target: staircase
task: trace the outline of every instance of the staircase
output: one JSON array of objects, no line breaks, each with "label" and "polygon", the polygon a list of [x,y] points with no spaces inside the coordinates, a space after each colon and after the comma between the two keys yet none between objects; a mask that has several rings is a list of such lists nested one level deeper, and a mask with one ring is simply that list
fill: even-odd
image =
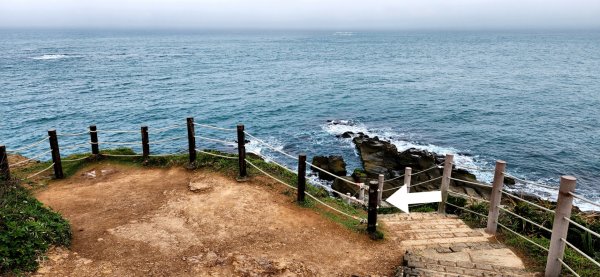
[{"label": "staircase", "polygon": [[398,241],[406,253],[401,267],[396,276],[539,276],[534,273],[526,271],[523,263],[519,257],[511,250],[480,229],[471,228],[455,215],[442,215],[435,213],[413,213],[405,214],[378,215],[385,226],[389,239]]}]

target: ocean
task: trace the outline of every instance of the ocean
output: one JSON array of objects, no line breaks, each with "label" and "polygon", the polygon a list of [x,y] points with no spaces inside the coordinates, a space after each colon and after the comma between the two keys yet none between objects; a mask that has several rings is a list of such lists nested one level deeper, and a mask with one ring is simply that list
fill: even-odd
[{"label": "ocean", "polygon": [[[52,128],[63,134],[83,132],[93,123],[101,130],[138,130],[143,125],[149,125],[151,140],[175,139],[170,142],[150,145],[153,153],[170,153],[185,150],[185,117],[194,116],[195,122],[230,128],[241,122],[248,132],[291,154],[326,155],[343,155],[350,171],[361,165],[351,140],[335,137],[346,131],[362,132],[392,141],[401,151],[413,147],[440,153],[455,153],[459,166],[493,168],[496,159],[506,160],[509,174],[557,187],[560,174],[578,177],[577,192],[591,199],[600,201],[600,32],[443,32],[225,31],[114,31],[82,30],[0,30],[0,143],[14,150],[39,140]],[[87,136],[62,136],[58,139],[65,154],[88,151]],[[252,141],[247,148],[294,168],[295,162]],[[139,142],[139,133],[100,133],[100,142]],[[197,128],[199,135],[230,141],[236,140],[234,132]],[[550,198],[556,197],[546,190],[520,183],[519,189]],[[234,151],[234,146],[202,141],[200,147]],[[45,143],[21,153],[32,157],[48,148]],[[476,173],[481,180],[489,181],[492,176],[483,171]],[[160,133],[151,131],[173,125],[182,125]],[[584,210],[592,207],[579,203]],[[132,145],[139,152],[139,145]]]}]

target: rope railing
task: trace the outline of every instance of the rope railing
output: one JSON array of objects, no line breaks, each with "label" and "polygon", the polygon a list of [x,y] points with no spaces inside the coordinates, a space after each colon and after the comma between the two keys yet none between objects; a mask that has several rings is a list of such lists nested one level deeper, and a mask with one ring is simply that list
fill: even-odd
[{"label": "rope railing", "polygon": [[582,225],[567,217],[565,217],[563,218],[572,224],[589,233],[593,235],[598,238],[600,238],[600,234],[599,234],[588,228]]},{"label": "rope railing", "polygon": [[17,153],[22,151],[25,150],[29,149],[40,144],[44,142],[47,142],[49,138],[49,136],[47,136],[42,139],[33,143],[28,145],[21,148],[11,150],[7,150],[6,152],[11,153]]},{"label": "rope railing", "polygon": [[307,161],[306,160],[306,164],[323,172],[335,178],[350,184],[352,184],[360,187],[362,185],[359,183],[353,182],[341,177],[334,174],[328,171],[316,166],[311,163]]},{"label": "rope railing", "polygon": [[51,165],[44,169],[36,173],[30,175],[25,178],[25,179],[29,179],[34,177],[52,168],[55,164],[56,163],[52,163]]},{"label": "rope railing", "polygon": [[414,176],[430,170],[432,169],[436,169],[443,168],[443,165],[441,168],[439,165],[435,165],[431,167],[417,172],[411,173],[411,176]]},{"label": "rope railing", "polygon": [[517,177],[506,172],[504,172],[504,175],[510,178],[512,178],[523,183],[540,187],[552,190],[558,190],[558,187],[553,187],[542,184],[535,182],[530,181],[520,178]]},{"label": "rope railing", "polygon": [[[410,185],[411,188],[414,187],[421,185],[438,180],[442,178],[442,176],[438,176],[438,177],[427,180],[413,185]],[[403,186],[398,186],[394,187],[382,190],[384,191],[384,192],[392,190],[398,189]]]},{"label": "rope railing", "polygon": [[570,195],[577,199],[592,205],[596,207],[600,208],[600,204],[592,201],[584,197],[574,193],[570,192],[569,193]]},{"label": "rope railing", "polygon": [[151,154],[147,156],[151,157],[162,157],[175,156],[184,154],[187,152],[180,152],[176,153],[172,153],[158,154]]},{"label": "rope railing", "polygon": [[81,144],[77,144],[65,147],[61,147],[61,151],[67,150],[71,150],[83,147],[89,147],[89,143],[83,143]]},{"label": "rope railing", "polygon": [[245,134],[262,144],[266,146],[268,148],[292,159],[297,160],[298,160],[298,157],[291,155],[285,152],[274,147],[262,140],[256,137],[245,131],[244,130],[244,134]]},{"label": "rope railing", "polygon": [[159,140],[149,142],[148,144],[154,145],[157,144],[161,144],[161,143],[174,141],[182,139],[187,139],[187,136],[183,136],[179,137],[171,138]]},{"label": "rope railing", "polygon": [[456,208],[470,213],[475,214],[484,218],[487,218],[488,216],[474,211],[466,208],[455,205],[451,203],[447,202],[446,204]]},{"label": "rope railing", "polygon": [[140,157],[144,155],[138,154],[114,154],[100,153],[101,156],[116,157]]},{"label": "rope railing", "polygon": [[89,135],[90,131],[88,129],[88,131],[77,133],[65,133],[57,134],[58,137],[71,137],[78,136]]},{"label": "rope railing", "polygon": [[555,214],[555,211],[552,210],[524,199],[504,190],[502,190],[502,192],[504,195],[508,195],[510,197],[518,200],[533,206],[550,213]]},{"label": "rope railing", "polygon": [[222,158],[231,159],[238,159],[238,157],[234,156],[227,156],[214,153],[208,152],[202,150],[196,149],[196,151],[200,153],[209,155]]},{"label": "rope railing", "polygon": [[500,206],[497,206],[499,209],[509,214],[525,221],[537,227],[550,233],[552,233],[552,230],[527,218],[526,218],[511,211]]},{"label": "rope railing", "polygon": [[202,136],[193,136],[196,138],[207,141],[215,142],[227,145],[235,145],[236,143],[231,141],[227,141],[218,139],[210,138]]},{"label": "rope railing", "polygon": [[489,203],[491,202],[485,199],[476,197],[461,193],[456,192],[449,190],[448,189],[448,193],[451,194],[461,197],[467,198],[482,202]]},{"label": "rope railing", "polygon": [[142,143],[140,142],[119,142],[105,141],[101,141],[96,143],[94,142],[89,142],[90,144],[94,144],[103,145],[101,144],[110,145],[139,145]]},{"label": "rope railing", "polygon": [[123,133],[140,133],[140,131],[124,130],[97,130],[95,131],[90,131],[90,133],[116,133],[114,134]]},{"label": "rope railing", "polygon": [[91,155],[87,155],[87,156],[75,159],[61,159],[62,162],[74,162],[84,160],[90,157],[91,157]]},{"label": "rope railing", "polygon": [[471,170],[485,172],[493,172],[496,170],[492,169],[488,169],[476,167],[470,167],[461,165],[454,163],[452,163],[456,168],[461,169]]},{"label": "rope railing", "polygon": [[456,178],[452,177],[448,178],[451,180],[452,180],[469,184],[474,185],[479,187],[488,188],[492,189],[492,185],[484,183],[470,181]]},{"label": "rope railing", "polygon": [[561,259],[559,258],[556,259],[572,273],[570,274],[572,274],[577,277],[580,277],[580,275],[576,272],[567,264]]},{"label": "rope railing", "polygon": [[402,178],[406,175],[404,174],[402,174],[402,175],[394,177],[390,179],[384,180],[384,183],[394,181],[398,179]]},{"label": "rope railing", "polygon": [[11,167],[15,167],[19,166],[23,164],[25,164],[31,161],[34,161],[39,158],[53,151],[51,150],[53,149],[49,150],[33,157],[13,164],[8,165]]},{"label": "rope railing", "polygon": [[[325,203],[319,199],[310,194],[310,193],[306,192],[306,196],[307,195],[319,203],[337,212],[346,216],[354,219],[362,223],[366,221],[364,218],[357,217],[353,215],[351,215],[333,207]],[[254,168],[256,169],[267,176],[288,187],[292,189],[297,189],[296,188],[277,178],[272,175],[261,169],[257,166],[247,159],[245,159],[246,162]]]},{"label": "rope railing", "polygon": [[194,122],[193,124],[197,126],[198,126],[211,129],[223,131],[236,131],[236,129],[226,128],[219,127],[211,125],[196,123]]},{"label": "rope railing", "polygon": [[546,251],[547,253],[549,250],[549,249],[539,244],[528,238],[523,235],[519,234],[518,232],[514,231],[506,226],[496,221],[496,224],[499,226],[515,235],[516,235],[528,242]]},{"label": "rope railing", "polygon": [[561,237],[561,241],[567,245],[572,249],[587,259],[593,263],[597,266],[600,267],[600,262],[597,261],[581,250],[576,247],[565,239]]}]

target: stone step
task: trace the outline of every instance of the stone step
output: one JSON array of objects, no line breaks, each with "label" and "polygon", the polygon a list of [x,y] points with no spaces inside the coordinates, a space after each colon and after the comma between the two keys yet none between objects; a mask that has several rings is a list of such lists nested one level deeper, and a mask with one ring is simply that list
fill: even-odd
[{"label": "stone step", "polygon": [[429,233],[459,233],[478,232],[467,226],[463,227],[449,228],[428,228],[410,229],[392,230],[400,235],[400,233],[404,234],[408,234]]},{"label": "stone step", "polygon": [[419,239],[427,239],[448,238],[471,237],[488,237],[480,232],[475,231],[471,230],[467,230],[466,232],[421,232],[417,233],[397,232],[394,233],[394,236],[400,239],[406,240]]},{"label": "stone step", "polygon": [[407,228],[412,228],[420,226],[443,226],[448,228],[452,228],[456,226],[469,226],[461,220],[453,219],[435,219],[419,221],[413,221],[393,220],[389,220],[385,219],[384,222],[389,225],[399,226],[404,226]]},{"label": "stone step", "polygon": [[483,242],[489,242],[489,238],[484,236],[470,237],[466,236],[466,237],[439,238],[425,239],[418,239],[404,240],[404,238],[400,238],[392,236],[391,239],[396,240],[402,240],[401,244],[405,247],[418,246],[434,245],[446,243],[450,244],[455,243]]}]

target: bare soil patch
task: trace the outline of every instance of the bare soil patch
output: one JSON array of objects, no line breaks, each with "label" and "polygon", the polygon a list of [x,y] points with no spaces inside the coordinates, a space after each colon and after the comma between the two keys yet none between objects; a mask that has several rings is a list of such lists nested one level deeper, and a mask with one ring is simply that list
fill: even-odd
[{"label": "bare soil patch", "polygon": [[71,249],[53,249],[36,274],[54,276],[261,276],[267,275],[286,276],[305,276],[392,275],[396,266],[400,264],[403,251],[396,242],[386,241],[375,242],[320,215],[313,210],[296,205],[292,197],[284,195],[282,186],[262,177],[253,177],[250,181],[241,183],[220,173],[203,170],[190,171],[182,168],[154,169],[132,167],[104,162],[83,169],[79,174],[65,180],[54,181],[46,188],[35,193],[38,199],[60,213],[71,222],[74,234]]}]

